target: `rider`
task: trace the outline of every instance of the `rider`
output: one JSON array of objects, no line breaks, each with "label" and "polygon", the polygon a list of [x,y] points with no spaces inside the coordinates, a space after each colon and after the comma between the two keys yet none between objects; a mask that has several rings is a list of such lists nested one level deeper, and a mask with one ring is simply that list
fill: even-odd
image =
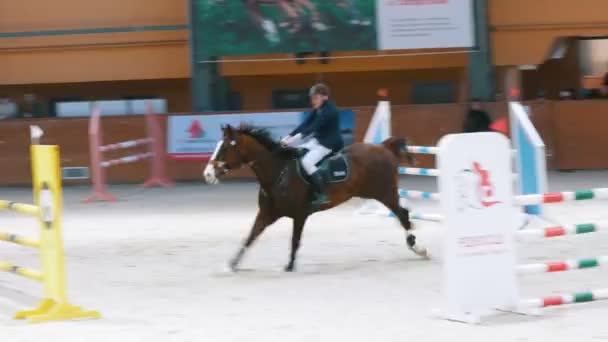
[{"label": "rider", "polygon": [[313,109],[305,120],[292,132],[281,140],[282,145],[307,149],[308,151],[302,158],[301,162],[303,167],[311,179],[317,196],[313,204],[318,205],[323,204],[328,202],[326,191],[326,181],[316,165],[326,156],[342,149],[344,145],[340,132],[339,117],[339,113],[336,107],[329,100],[330,90],[325,84],[319,83],[311,88],[309,94]]}]

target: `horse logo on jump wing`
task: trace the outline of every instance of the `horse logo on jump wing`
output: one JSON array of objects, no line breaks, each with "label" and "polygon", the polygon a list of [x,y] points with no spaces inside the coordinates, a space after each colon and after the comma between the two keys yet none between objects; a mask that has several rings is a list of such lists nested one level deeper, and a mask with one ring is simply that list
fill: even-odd
[{"label": "horse logo on jump wing", "polygon": [[495,188],[491,178],[491,174],[489,170],[483,168],[479,162],[473,162],[471,169],[464,169],[460,171],[455,180],[457,189],[457,199],[459,210],[463,210],[466,208],[480,209],[487,208],[502,202],[495,199]]}]

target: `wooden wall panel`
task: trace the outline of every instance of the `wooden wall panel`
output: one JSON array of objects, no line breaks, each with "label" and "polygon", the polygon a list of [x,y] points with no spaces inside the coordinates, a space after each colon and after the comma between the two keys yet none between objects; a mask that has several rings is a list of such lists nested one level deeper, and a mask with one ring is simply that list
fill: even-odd
[{"label": "wooden wall panel", "polygon": [[104,81],[185,78],[190,77],[189,50],[186,42],[166,45],[108,47],[64,50],[58,49],[30,51],[0,52],[0,84],[26,84]]},{"label": "wooden wall panel", "polygon": [[608,2],[601,0],[587,0],[583,3],[569,0],[490,0],[488,11],[491,33],[492,52],[494,57],[494,64],[499,66],[512,65],[538,65],[543,63],[546,58],[555,39],[562,37],[582,37],[605,36],[608,32],[608,21],[603,14],[608,10]]},{"label": "wooden wall panel", "polygon": [[465,102],[468,91],[468,80],[465,68],[450,68],[448,69],[387,71],[375,72],[356,72],[316,74],[304,74],[273,76],[252,76],[230,77],[230,85],[232,90],[240,92],[243,102],[243,108],[247,110],[265,110],[272,107],[272,90],[277,89],[307,89],[318,80],[321,80],[329,85],[332,91],[332,98],[341,106],[356,107],[374,105],[377,100],[376,90],[383,88],[388,89],[393,104],[407,104],[411,103],[410,95],[413,82],[452,82],[456,90],[455,98],[457,102]]},{"label": "wooden wall panel", "polygon": [[118,27],[152,25],[179,25],[188,23],[188,0],[131,0],[127,1],[115,0],[93,1],[71,0],[57,0],[53,1],[41,0],[23,0],[15,1],[7,0],[0,2],[0,32],[11,32],[34,31],[112,27]]},{"label": "wooden wall panel", "polygon": [[604,14],[608,11],[608,3],[603,0],[585,0],[581,2],[566,0],[489,0],[489,16],[490,24],[494,26],[536,26],[543,25],[547,26],[552,25],[574,25],[588,23],[599,23],[606,22],[606,18]]},{"label": "wooden wall panel", "polygon": [[[256,63],[238,63],[232,62],[220,64],[220,73],[225,76],[277,75],[340,72],[367,71],[402,70],[430,69],[443,68],[459,68],[468,66],[468,54],[462,49],[437,49],[433,50],[402,50],[380,51],[365,51],[331,52],[336,58],[323,65],[316,60],[309,60],[302,64],[298,64],[293,60],[274,61],[270,59],[291,59],[293,55],[270,55],[244,56],[225,58],[228,61],[237,59],[241,60],[256,59]],[[339,58],[339,57],[358,56],[373,56],[364,58]],[[379,54],[394,56],[387,57],[372,57]],[[261,61],[268,58],[267,62]]]},{"label": "wooden wall panel", "polygon": [[598,101],[562,101],[554,102],[552,114],[552,118],[555,140],[555,167],[559,169],[601,169],[608,168],[608,136],[605,131],[608,126],[608,101],[596,100]]}]

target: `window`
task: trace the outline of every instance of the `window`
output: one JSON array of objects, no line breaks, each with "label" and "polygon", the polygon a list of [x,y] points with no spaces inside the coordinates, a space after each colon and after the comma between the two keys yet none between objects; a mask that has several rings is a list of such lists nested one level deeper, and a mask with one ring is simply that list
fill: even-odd
[{"label": "window", "polygon": [[414,83],[411,94],[411,103],[416,104],[427,104],[450,103],[455,103],[455,88],[453,82],[436,82],[434,83]]},{"label": "window", "polygon": [[309,106],[308,94],[309,90],[307,89],[282,89],[280,90],[273,90],[272,99],[272,103],[273,109],[283,109],[306,108]]},{"label": "window", "polygon": [[58,116],[57,115],[57,104],[64,102],[76,102],[85,100],[81,97],[77,96],[72,96],[74,97],[59,97],[51,98],[49,102],[49,116],[54,117]]},{"label": "window", "polygon": [[131,100],[113,100],[91,101],[82,101],[56,102],[54,107],[57,117],[78,117],[89,116],[92,110],[93,106],[98,106],[103,115],[141,115],[147,113],[147,107],[148,103],[152,106],[152,111],[158,114],[162,114],[168,112],[166,99],[133,99]]}]

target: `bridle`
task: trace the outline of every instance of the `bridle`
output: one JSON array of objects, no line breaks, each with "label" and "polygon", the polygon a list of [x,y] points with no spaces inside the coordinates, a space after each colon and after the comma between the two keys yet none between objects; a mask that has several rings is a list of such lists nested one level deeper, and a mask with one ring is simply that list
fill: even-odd
[{"label": "bridle", "polygon": [[[253,168],[257,160],[250,161],[248,162],[241,152],[237,145],[237,141],[234,139],[232,139],[228,142],[229,148],[235,148],[239,165],[246,164]],[[215,160],[216,166],[222,168],[223,174],[226,174],[233,169],[224,161],[219,161]],[[220,155],[220,153],[225,153],[225,149],[224,144],[225,140],[222,140],[221,145],[218,145],[219,149],[214,157],[217,158],[217,155]]]},{"label": "bridle", "polygon": [[[248,162],[237,146],[237,143],[235,139],[231,139],[228,143],[230,147],[235,149],[238,157],[239,164],[247,164],[252,170],[256,170],[259,162],[267,160],[272,158],[277,151],[272,151],[268,154],[261,158],[255,159]],[[280,173],[271,184],[272,189],[283,177],[286,173],[288,169],[288,164],[285,164]],[[233,169],[224,161],[216,161],[216,165],[222,168],[223,174],[226,174]],[[222,146],[220,146],[220,149],[217,154],[221,152],[225,153],[223,142],[222,140]],[[262,189],[263,193],[267,193]]]},{"label": "bridle", "polygon": [[[239,162],[241,164],[243,163],[244,159],[240,151],[236,146],[237,145],[236,140],[232,139],[234,140],[230,140],[229,145],[233,148],[235,148],[238,156]],[[217,165],[223,168],[224,173],[226,173],[231,170],[233,169],[224,161],[215,161],[219,164]],[[225,153],[223,144],[224,146],[224,141],[222,141],[222,145],[220,147],[220,151],[218,151],[218,155],[221,152]]]}]

